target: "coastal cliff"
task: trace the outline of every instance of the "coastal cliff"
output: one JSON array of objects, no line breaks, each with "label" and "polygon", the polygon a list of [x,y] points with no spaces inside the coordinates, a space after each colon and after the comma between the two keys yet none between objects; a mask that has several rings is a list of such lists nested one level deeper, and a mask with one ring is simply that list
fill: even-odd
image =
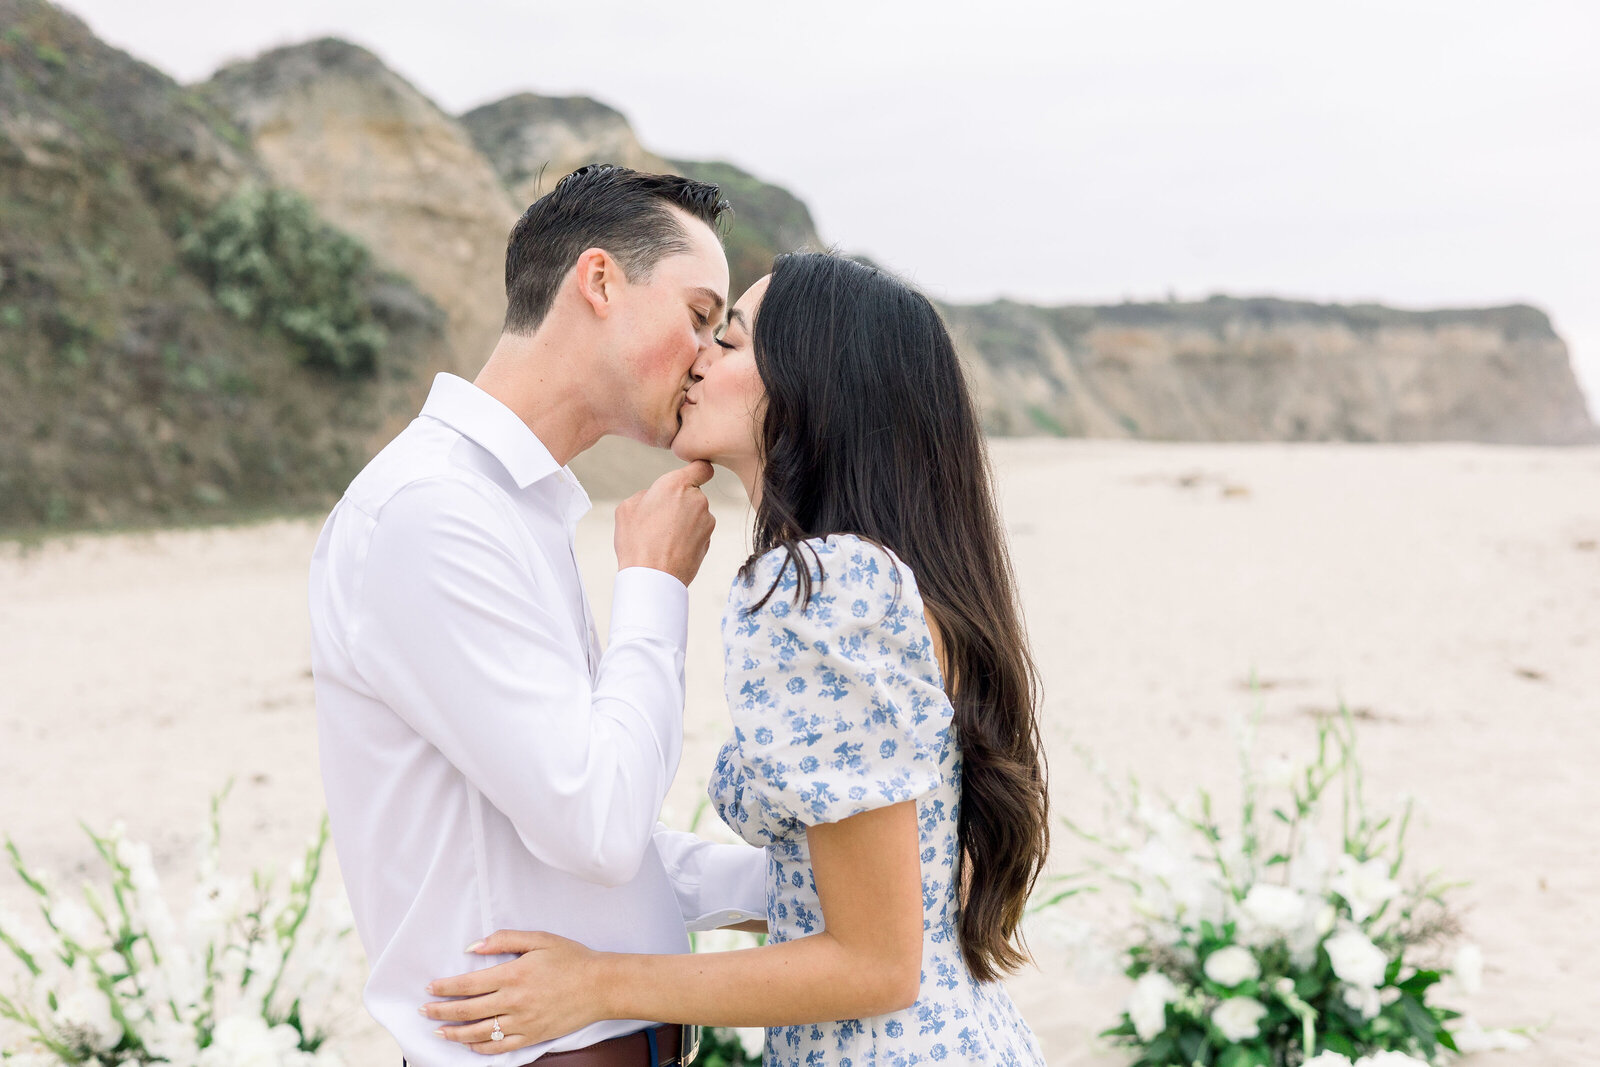
[{"label": "coastal cliff", "polygon": [[991,433],[1214,441],[1472,441],[1514,444],[1571,444],[1597,439],[1566,349],[1544,313],[1532,307],[1406,311],[1375,305],[1326,305],[1269,298],[1239,299],[1217,296],[1203,302],[1041,307],[1006,302],[943,308],[967,363]]},{"label": "coastal cliff", "polygon": [[[331,38],[272,50],[187,87],[98,40],[80,20],[44,0],[0,0],[0,527],[176,520],[239,510],[324,505],[362,462],[413,416],[436,370],[472,376],[493,347],[503,316],[503,242],[517,214],[565,173],[591,160],[673,170],[720,184],[734,205],[725,235],[734,294],[765,272],[779,251],[826,247],[803,201],[730,163],[667,159],[642,145],[622,113],[590,98],[518,94],[453,117],[364,48]],[[1211,441],[1462,441],[1556,445],[1598,440],[1564,344],[1543,312],[1528,306],[1420,311],[1217,296],[1201,302],[1042,307],[1011,302],[943,306],[990,433]],[[626,495],[673,460],[630,442],[608,441],[574,463],[595,497]]]}]

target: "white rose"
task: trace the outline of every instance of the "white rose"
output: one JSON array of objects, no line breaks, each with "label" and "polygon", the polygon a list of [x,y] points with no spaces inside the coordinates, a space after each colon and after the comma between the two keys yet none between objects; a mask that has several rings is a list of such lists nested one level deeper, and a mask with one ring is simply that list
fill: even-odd
[{"label": "white rose", "polygon": [[1277,934],[1287,935],[1301,925],[1305,919],[1307,908],[1305,900],[1300,892],[1288,887],[1265,884],[1255,884],[1249,890],[1242,905],[1246,917],[1259,927]]},{"label": "white rose", "polygon": [[1387,1050],[1374,1053],[1356,1061],[1355,1067],[1428,1067],[1427,1062],[1397,1051]]},{"label": "white rose", "polygon": [[1358,987],[1374,988],[1382,984],[1389,960],[1358,928],[1344,928],[1324,943],[1334,972],[1342,981]]},{"label": "white rose", "polygon": [[741,1046],[750,1058],[760,1058],[764,1052],[766,1032],[764,1028],[748,1027],[737,1028],[735,1032]]},{"label": "white rose", "polygon": [[202,1054],[199,1062],[206,1067],[280,1067],[284,1060],[299,1058],[294,1056],[298,1043],[298,1034],[292,1026],[284,1025],[269,1028],[260,1016],[241,1011],[227,1016],[218,1023],[214,1031],[212,1043]]},{"label": "white rose", "polygon": [[1204,972],[1208,978],[1221,985],[1231,987],[1259,977],[1261,972],[1255,957],[1247,949],[1237,945],[1231,945],[1210,954],[1205,961]]},{"label": "white rose", "polygon": [[1450,972],[1465,994],[1472,994],[1481,990],[1484,958],[1480,947],[1474,944],[1464,944],[1457,951]]},{"label": "white rose", "polygon": [[143,1034],[147,1050],[158,1057],[180,1067],[192,1067],[198,1060],[200,1052],[197,1045],[197,1036],[193,1025],[173,1021],[169,1016],[160,1019]]},{"label": "white rose", "polygon": [[1346,900],[1351,909],[1353,919],[1361,923],[1374,914],[1388,901],[1398,895],[1401,887],[1389,877],[1389,862],[1380,858],[1374,858],[1362,863],[1347,854],[1341,856],[1339,872],[1329,885],[1333,890]]},{"label": "white rose", "polygon": [[1232,997],[1222,1001],[1212,1012],[1212,1021],[1227,1040],[1234,1042],[1247,1040],[1258,1036],[1260,1019],[1267,1014],[1267,1009],[1259,1001],[1249,997]]},{"label": "white rose", "polygon": [[1331,1051],[1325,1051],[1302,1063],[1302,1067],[1352,1067],[1352,1062],[1347,1056]]},{"label": "white rose", "polygon": [[91,979],[82,978],[72,992],[58,1001],[54,1022],[59,1029],[83,1035],[94,1049],[110,1049],[122,1039],[122,1028],[113,1015],[111,1005],[106,995]]},{"label": "white rose", "polygon": [[1147,1042],[1152,1040],[1166,1028],[1166,1006],[1178,998],[1179,990],[1165,975],[1154,971],[1143,974],[1137,981],[1127,1004],[1126,1010],[1140,1040]]},{"label": "white rose", "polygon": [[1451,1034],[1460,1052],[1464,1054],[1487,1051],[1522,1051],[1532,1044],[1526,1036],[1505,1029],[1485,1030],[1472,1018],[1462,1018]]},{"label": "white rose", "polygon": [[1381,1011],[1382,1001],[1378,990],[1369,987],[1347,986],[1343,989],[1343,1000],[1350,1009],[1357,1012],[1365,1019],[1375,1018]]}]

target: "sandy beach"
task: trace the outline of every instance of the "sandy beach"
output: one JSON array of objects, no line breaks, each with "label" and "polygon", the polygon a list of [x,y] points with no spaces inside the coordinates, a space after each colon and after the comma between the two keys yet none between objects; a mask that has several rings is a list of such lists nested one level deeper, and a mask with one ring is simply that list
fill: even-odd
[{"label": "sandy beach", "polygon": [[[1532,1052],[1475,1057],[1482,1066],[1577,1067],[1600,1061],[1600,944],[1591,923],[1600,899],[1600,775],[1600,476],[1600,448],[1552,449],[1452,445],[1216,445],[1027,440],[993,443],[1035,653],[1043,673],[1054,801],[1059,811],[1092,818],[1101,796],[1073,749],[1083,745],[1117,775],[1130,771],[1178,796],[1205,784],[1225,795],[1234,778],[1235,723],[1259,704],[1263,752],[1306,755],[1318,718],[1344,702],[1357,711],[1369,796],[1378,807],[1407,792],[1420,803],[1410,862],[1470,883],[1456,894],[1467,936],[1485,949],[1484,990],[1461,1003],[1487,1027],[1549,1023]],[[0,823],[33,863],[63,876],[95,870],[79,824],[125,820],[130,834],[150,842],[175,894],[183,888],[208,797],[232,777],[223,848],[234,869],[290,858],[321,814],[304,579],[320,517],[242,527],[78,537],[0,551]],[[747,508],[719,491],[717,536],[693,592],[686,745],[667,820],[686,824],[726,730],[715,629],[730,577],[747,552]],[[1117,975],[1086,986],[1059,952],[1038,944],[1042,964],[1009,982],[1054,1066],[1123,1063],[1091,1036],[1114,1020],[1128,985]],[[579,560],[604,634],[613,567],[610,503],[599,502],[584,522]],[[352,988],[338,1048],[352,1067],[394,1067],[398,1051],[365,1017]],[[1057,871],[1081,866],[1085,850],[1063,831],[1051,860]],[[0,904],[21,902],[16,881],[0,871]]]}]

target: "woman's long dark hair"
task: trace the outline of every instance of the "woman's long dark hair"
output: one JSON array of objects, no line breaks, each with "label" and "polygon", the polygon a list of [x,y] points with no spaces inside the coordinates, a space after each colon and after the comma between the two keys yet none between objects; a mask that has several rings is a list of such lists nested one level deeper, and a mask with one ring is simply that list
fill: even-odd
[{"label": "woman's long dark hair", "polygon": [[798,544],[807,538],[850,532],[889,548],[908,564],[943,639],[956,736],[963,758],[957,868],[960,946],[975,978],[990,981],[1028,961],[1020,926],[1026,902],[1045,860],[1049,837],[1045,766],[1038,719],[1039,688],[1024,629],[983,436],[952,340],[928,298],[882,271],[831,254],[800,253],[778,257],[754,324],[754,358],[767,395],[759,441],[764,465],[748,577],[758,556],[783,546],[799,573],[801,603],[809,599],[811,569]]}]

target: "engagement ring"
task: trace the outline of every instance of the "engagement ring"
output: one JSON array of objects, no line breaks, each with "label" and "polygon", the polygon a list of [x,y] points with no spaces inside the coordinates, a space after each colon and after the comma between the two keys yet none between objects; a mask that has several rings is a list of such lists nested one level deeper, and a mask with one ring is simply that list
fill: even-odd
[{"label": "engagement ring", "polygon": [[499,1041],[504,1038],[504,1034],[501,1029],[498,1017],[497,1015],[494,1020],[494,1024],[492,1032],[490,1036],[492,1041]]}]

